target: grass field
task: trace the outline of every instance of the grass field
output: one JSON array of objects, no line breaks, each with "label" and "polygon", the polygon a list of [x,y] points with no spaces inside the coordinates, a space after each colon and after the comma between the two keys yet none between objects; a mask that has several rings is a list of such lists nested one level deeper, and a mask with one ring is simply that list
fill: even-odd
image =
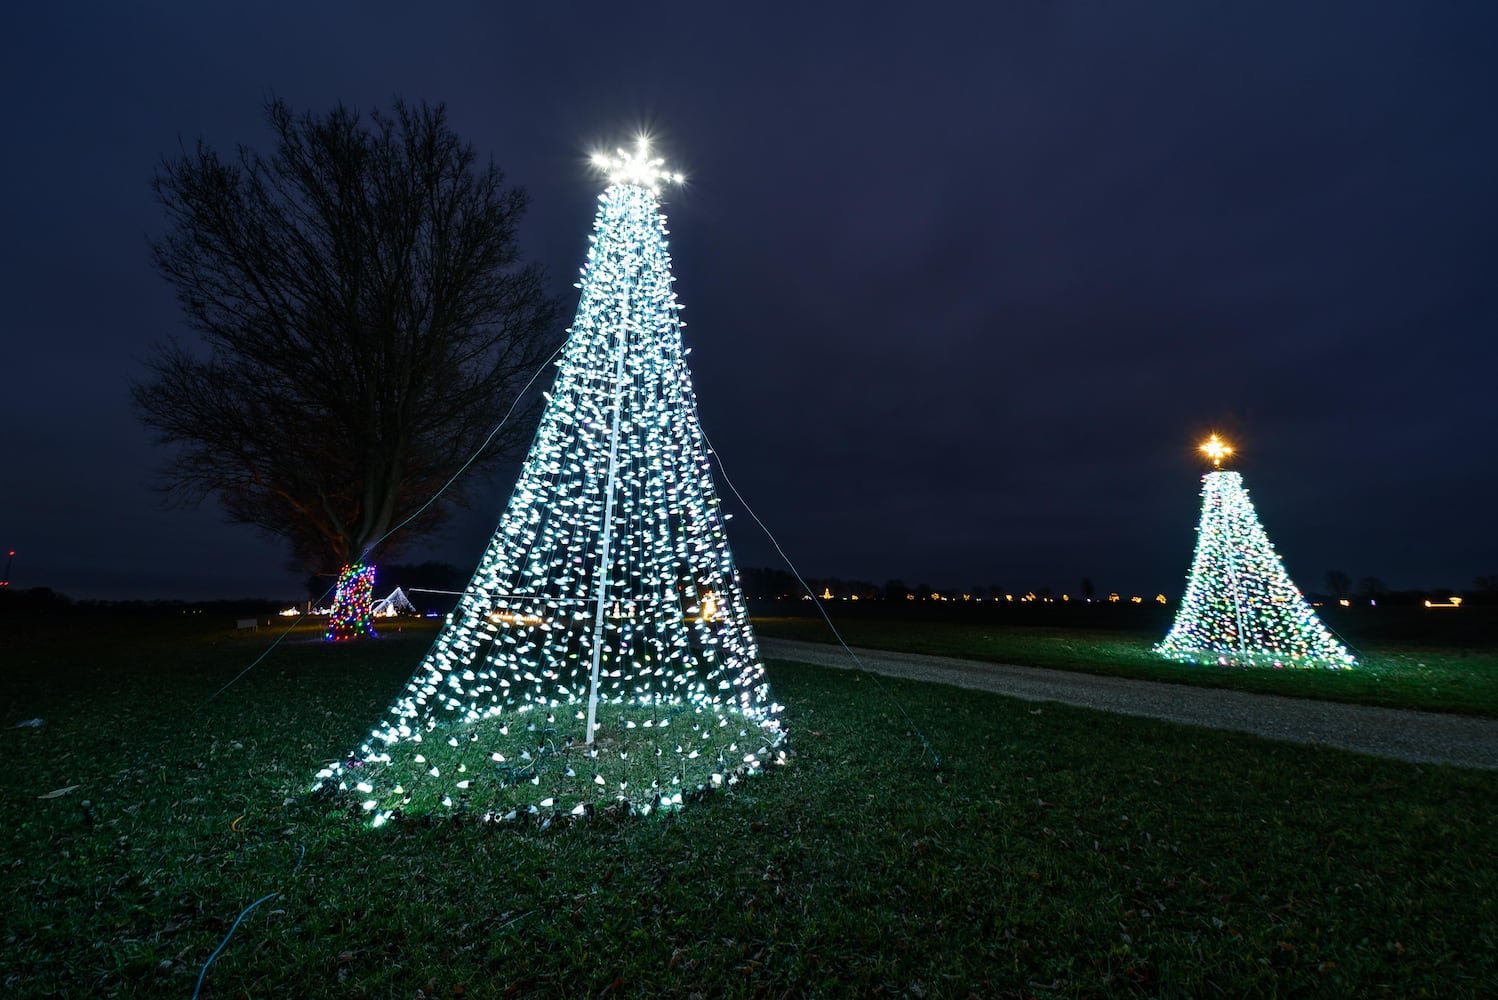
[{"label": "grass field", "polygon": [[[1498,990],[1498,774],[1391,762],[894,680],[876,686],[861,674],[772,662],[769,679],[791,725],[792,764],[658,819],[580,822],[544,833],[490,825],[409,822],[372,832],[346,813],[295,798],[317,768],[359,740],[421,658],[430,630],[335,648],[296,634],[210,705],[198,706],[264,649],[266,635],[238,637],[191,623],[171,627],[107,620],[1,627],[0,791],[12,807],[0,835],[7,878],[0,933],[0,982],[7,997],[191,997],[200,969],[246,905],[262,898],[209,969],[202,997],[825,996],[1000,997],[1493,996]],[[943,755],[943,771],[932,773],[892,695]],[[45,727],[12,728],[35,716]]]},{"label": "grass field", "polygon": [[[1498,717],[1498,651],[1490,644],[1467,648],[1391,642],[1371,644],[1359,651],[1359,666],[1352,670],[1287,669],[1197,666],[1170,662],[1150,652],[1159,634],[1083,629],[1059,629],[956,622],[903,621],[833,618],[839,633],[852,646],[958,657],[989,662],[1017,664],[1331,700]],[[810,617],[762,617],[754,622],[759,636],[823,642],[837,641],[824,619]]]}]

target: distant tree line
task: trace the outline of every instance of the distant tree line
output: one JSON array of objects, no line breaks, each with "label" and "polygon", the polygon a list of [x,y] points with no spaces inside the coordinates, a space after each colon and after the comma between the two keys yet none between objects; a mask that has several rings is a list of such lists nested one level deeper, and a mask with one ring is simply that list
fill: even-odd
[{"label": "distant tree line", "polygon": [[[923,582],[911,585],[900,579],[890,579],[879,585],[867,580],[853,578],[809,576],[804,581],[818,598],[827,593],[838,599],[857,597],[862,600],[986,599],[1011,594],[1032,594],[1039,599],[1057,599],[1060,595],[1051,586],[1010,591],[1000,584],[962,588],[936,586]],[[1325,575],[1325,592],[1307,591],[1305,596],[1314,601],[1333,602],[1343,600],[1373,601],[1392,606],[1419,605],[1428,599],[1443,599],[1455,594],[1471,605],[1498,605],[1498,575],[1477,576],[1470,588],[1426,588],[1394,591],[1376,576],[1365,576],[1355,582],[1344,572],[1333,570]],[[750,600],[799,599],[807,592],[793,574],[787,571],[762,567],[746,567],[738,571],[745,594]],[[1076,594],[1085,599],[1095,599],[1098,592],[1091,578],[1083,578]]]},{"label": "distant tree line", "polygon": [[[467,585],[472,574],[451,563],[436,561],[427,561],[417,564],[381,564],[376,571],[375,590],[376,596],[383,596],[398,588],[408,592],[412,590],[461,592]],[[331,599],[326,596],[336,581],[336,574],[313,573],[306,578],[307,595],[313,601]]]},{"label": "distant tree line", "polygon": [[251,597],[192,601],[180,599],[76,599],[46,586],[21,590],[0,590],[0,616],[43,614],[63,612],[107,613],[124,615],[135,614],[271,614],[284,604],[264,597]]},{"label": "distant tree line", "polygon": [[[928,599],[937,596],[950,600],[961,600],[964,596],[979,598],[1006,593],[1002,585],[976,586],[960,589],[933,586],[923,581],[912,586],[900,579],[888,579],[881,585],[868,580],[836,577],[805,577],[806,586],[819,597],[828,592],[835,598],[857,598],[861,600],[887,600]],[[798,599],[807,593],[794,575],[788,571],[761,567],[749,567],[739,569],[740,581],[747,598],[753,600]]]},{"label": "distant tree line", "polygon": [[1498,575],[1477,576],[1469,588],[1451,587],[1436,587],[1397,591],[1390,588],[1377,576],[1364,576],[1354,583],[1348,574],[1339,570],[1330,570],[1325,577],[1325,593],[1307,593],[1310,598],[1331,601],[1354,600],[1360,602],[1375,602],[1397,606],[1421,604],[1427,599],[1440,600],[1452,596],[1461,596],[1468,604],[1488,606],[1498,605]]},{"label": "distant tree line", "polygon": [[[272,610],[284,603],[263,597],[201,601],[158,599],[75,599],[50,587],[0,589],[0,613],[11,614],[74,609],[125,612]],[[1332,602],[1343,599],[1374,600],[1381,606],[1397,607],[1420,606],[1426,599],[1439,600],[1460,595],[1468,606],[1498,607],[1498,575],[1477,576],[1470,588],[1437,588],[1391,591],[1375,577],[1363,577],[1354,588],[1343,573],[1329,572],[1325,593],[1306,592],[1310,600]],[[960,601],[964,595],[982,599],[1010,592],[997,585],[959,590],[932,587],[925,583],[909,586],[895,578],[877,586],[870,581],[835,577],[807,577],[806,582],[818,596],[830,591],[837,599],[856,595],[862,600],[930,599],[934,595]],[[471,573],[450,563],[429,561],[417,564],[390,564],[380,567],[376,591],[381,597],[397,587],[410,591],[463,591]],[[751,600],[798,599],[806,593],[791,572],[752,567],[739,570],[745,595]],[[307,598],[315,600],[326,594],[333,577],[312,575],[307,580]],[[446,606],[452,599],[437,595],[415,602],[421,607]],[[1036,597],[1055,597],[1050,587],[1034,590]]]}]

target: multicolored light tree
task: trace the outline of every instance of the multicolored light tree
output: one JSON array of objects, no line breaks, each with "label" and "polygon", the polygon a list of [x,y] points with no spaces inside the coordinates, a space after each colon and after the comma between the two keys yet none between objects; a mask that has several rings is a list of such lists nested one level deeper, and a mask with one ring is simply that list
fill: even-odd
[{"label": "multicolored light tree", "polygon": [[642,140],[636,152],[594,159],[612,180],[602,195],[581,283],[580,305],[532,447],[494,536],[449,621],[385,719],[354,754],[319,773],[319,780],[355,794],[376,826],[397,813],[466,809],[489,818],[610,808],[644,812],[679,805],[699,789],[736,782],[765,763],[784,761],[783,730],[770,695],[727,539],[687,366],[658,192],[660,184],[681,179],[663,171]]},{"label": "multicolored light tree", "polygon": [[325,639],[332,641],[346,640],[362,637],[375,637],[372,625],[375,566],[362,564],[344,566],[338,578]]},{"label": "multicolored light tree", "polygon": [[1154,651],[1169,659],[1186,663],[1251,666],[1351,668],[1357,662],[1321,622],[1287,574],[1257,516],[1239,473],[1221,469],[1222,461],[1233,451],[1215,435],[1201,449],[1213,462],[1215,470],[1203,476],[1203,503],[1197,545],[1185,595],[1173,626]]}]

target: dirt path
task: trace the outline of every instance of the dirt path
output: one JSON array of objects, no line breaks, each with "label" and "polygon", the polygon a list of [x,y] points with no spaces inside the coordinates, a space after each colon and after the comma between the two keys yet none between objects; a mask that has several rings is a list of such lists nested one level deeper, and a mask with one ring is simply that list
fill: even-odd
[{"label": "dirt path", "polygon": [[[854,648],[863,668],[880,674],[983,690],[1031,701],[1049,701],[1191,725],[1244,732],[1271,739],[1324,745],[1411,762],[1452,764],[1465,767],[1498,769],[1498,720],[1311,700],[932,656]],[[851,669],[857,668],[843,648],[830,644],[765,638],[759,642],[765,658]]]}]

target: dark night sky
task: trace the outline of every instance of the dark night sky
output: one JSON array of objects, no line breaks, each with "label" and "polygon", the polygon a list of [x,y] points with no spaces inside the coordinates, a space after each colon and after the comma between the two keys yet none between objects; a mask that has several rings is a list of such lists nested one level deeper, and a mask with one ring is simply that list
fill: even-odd
[{"label": "dark night sky", "polygon": [[[164,224],[147,183],[161,157],[201,138],[221,150],[269,142],[261,105],[273,94],[300,110],[388,107],[393,96],[446,102],[455,128],[532,195],[523,244],[571,297],[600,185],[584,158],[647,127],[690,183],[665,204],[702,416],[729,473],[805,574],[1075,591],[1085,574],[1103,591],[1180,593],[1199,511],[1196,443],[1214,428],[1234,440],[1260,516],[1297,583],[1318,590],[1329,568],[1403,587],[1461,587],[1497,570],[1498,429],[1492,386],[1498,326],[1498,8],[1490,3],[1180,3],[732,5],[452,4],[26,4],[3,15],[1,73],[9,99],[0,248],[0,548],[19,549],[12,582],[87,597],[298,596],[280,544],[204,510],[162,511],[148,486],[164,457],[129,411],[127,386],[155,342],[184,330],[170,291],[149,267],[147,242]],[[513,469],[484,485],[474,510],[403,558],[475,564],[511,485]],[[731,538],[740,565],[775,565],[771,546],[741,517]]]}]

